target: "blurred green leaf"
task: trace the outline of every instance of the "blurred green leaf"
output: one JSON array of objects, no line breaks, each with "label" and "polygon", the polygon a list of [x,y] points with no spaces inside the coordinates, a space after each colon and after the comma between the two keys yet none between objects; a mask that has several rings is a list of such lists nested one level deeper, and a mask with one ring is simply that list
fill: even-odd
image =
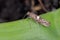
[{"label": "blurred green leaf", "polygon": [[5,23],[1,23],[0,26],[0,40],[60,40],[60,9],[57,10],[52,12],[50,12],[46,14],[41,15],[41,17],[45,19],[51,23],[50,27],[45,27],[40,24],[39,24],[33,20],[29,18],[25,19],[12,22]]}]

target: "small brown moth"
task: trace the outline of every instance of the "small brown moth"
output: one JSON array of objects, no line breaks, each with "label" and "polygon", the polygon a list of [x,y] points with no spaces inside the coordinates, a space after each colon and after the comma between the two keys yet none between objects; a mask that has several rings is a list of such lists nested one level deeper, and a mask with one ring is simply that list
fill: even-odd
[{"label": "small brown moth", "polygon": [[32,12],[28,12],[27,15],[28,15],[33,19],[39,23],[47,27],[51,24],[50,23],[44,19],[38,16]]}]

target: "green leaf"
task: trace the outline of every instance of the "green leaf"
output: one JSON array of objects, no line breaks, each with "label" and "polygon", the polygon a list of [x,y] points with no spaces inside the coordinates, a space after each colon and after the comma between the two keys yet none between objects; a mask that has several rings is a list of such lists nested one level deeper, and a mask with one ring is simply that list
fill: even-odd
[{"label": "green leaf", "polygon": [[41,17],[45,19],[50,22],[50,26],[48,27],[44,27],[43,25],[39,24],[35,21],[30,18],[25,19],[21,20],[13,21],[15,22],[2,23],[0,25],[0,40],[60,40],[60,9],[57,10],[52,12],[50,12],[46,14],[41,15]]}]

